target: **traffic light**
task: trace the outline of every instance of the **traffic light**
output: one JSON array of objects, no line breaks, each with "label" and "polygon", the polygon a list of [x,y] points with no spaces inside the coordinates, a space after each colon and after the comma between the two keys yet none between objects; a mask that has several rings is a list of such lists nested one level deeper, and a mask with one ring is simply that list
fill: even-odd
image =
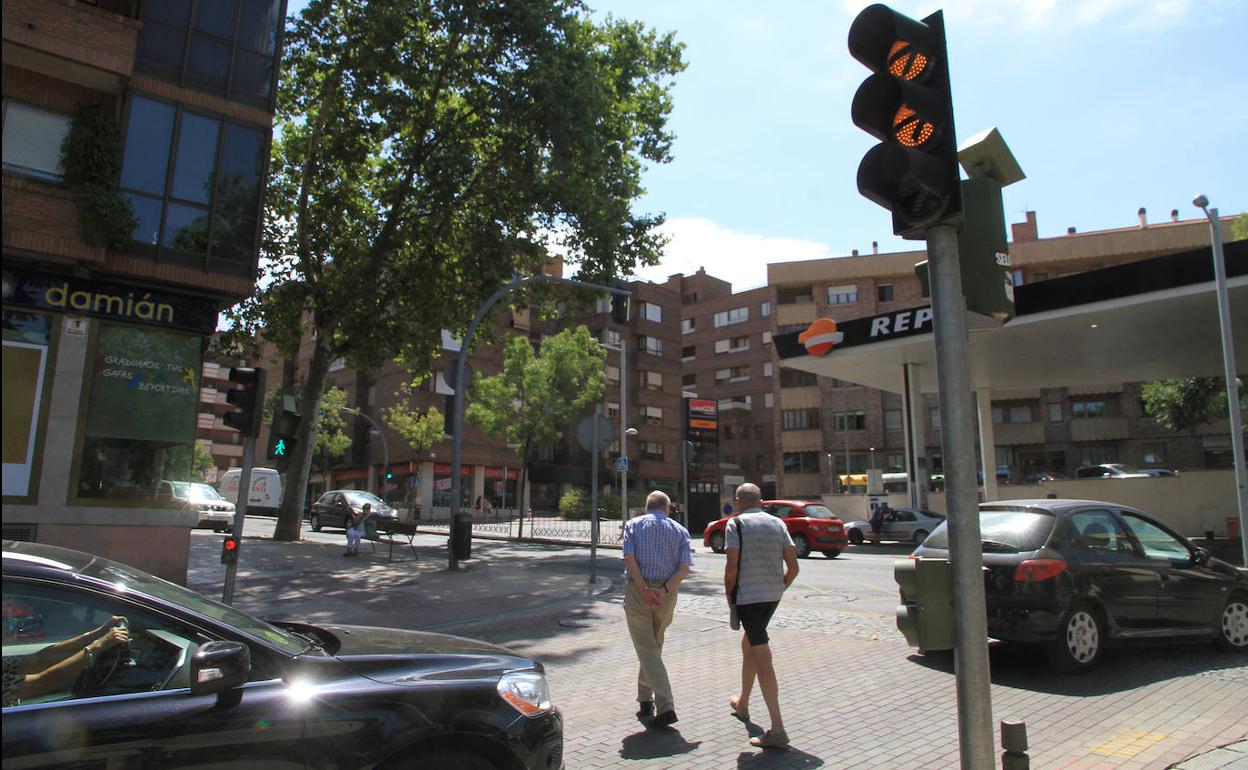
[{"label": "traffic light", "polygon": [[237,562],[240,545],[239,538],[232,535],[223,538],[221,557],[221,563],[226,564],[233,564]]},{"label": "traffic light", "polygon": [[[611,314],[613,322],[620,324],[625,324],[629,321],[630,309],[630,296],[621,294],[611,293]],[[612,281],[612,287],[619,289],[627,289],[629,285],[625,282],[617,279]]]},{"label": "traffic light", "polygon": [[226,398],[228,404],[238,407],[238,411],[226,413],[223,420],[225,425],[238,431],[242,436],[253,437],[259,432],[262,402],[266,379],[266,370],[259,368],[233,367],[229,373],[229,380],[242,386],[228,391]]},{"label": "traffic light", "polygon": [[284,469],[293,454],[297,442],[296,437],[299,429],[301,418],[297,412],[283,408],[275,418],[270,430],[266,454],[267,458],[274,459],[279,469]]},{"label": "traffic light", "polygon": [[918,558],[894,561],[894,577],[900,589],[902,603],[896,608],[896,624],[909,644],[925,652],[953,649],[952,573],[948,559]]},{"label": "traffic light", "polygon": [[850,54],[874,72],[858,88],[851,107],[852,122],[882,141],[865,154],[857,171],[859,193],[893,212],[894,234],[920,240],[929,228],[957,216],[961,211],[957,153],[943,17],[940,10],[918,22],[878,3],[865,8],[852,23],[847,40]]}]

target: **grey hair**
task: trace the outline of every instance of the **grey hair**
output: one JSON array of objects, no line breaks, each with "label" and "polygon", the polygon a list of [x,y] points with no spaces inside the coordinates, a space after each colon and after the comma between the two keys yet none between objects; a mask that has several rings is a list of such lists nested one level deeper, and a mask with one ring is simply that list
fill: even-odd
[{"label": "grey hair", "polygon": [[666,510],[671,504],[670,498],[664,491],[657,490],[652,492],[647,496],[646,505],[647,510],[664,509]]},{"label": "grey hair", "polygon": [[756,503],[761,502],[761,492],[758,486],[752,483],[747,482],[740,485],[737,489],[735,495],[737,500],[747,507],[746,503]]}]

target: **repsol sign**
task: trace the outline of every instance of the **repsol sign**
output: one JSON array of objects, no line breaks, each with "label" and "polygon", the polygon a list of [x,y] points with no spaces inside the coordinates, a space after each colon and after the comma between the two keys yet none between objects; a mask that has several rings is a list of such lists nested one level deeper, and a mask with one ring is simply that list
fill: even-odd
[{"label": "repsol sign", "polygon": [[924,306],[868,317],[835,322],[826,318],[818,319],[805,329],[775,336],[774,342],[781,359],[834,354],[837,350],[899,338],[933,332],[933,315],[931,306]]}]

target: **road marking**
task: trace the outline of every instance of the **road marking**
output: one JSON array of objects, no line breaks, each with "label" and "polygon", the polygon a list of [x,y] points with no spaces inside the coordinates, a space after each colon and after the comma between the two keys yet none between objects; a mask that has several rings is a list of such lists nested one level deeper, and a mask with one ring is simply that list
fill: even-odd
[{"label": "road marking", "polygon": [[1122,730],[1101,743],[1089,748],[1090,753],[1108,756],[1130,759],[1164,740],[1167,735],[1133,730]]}]

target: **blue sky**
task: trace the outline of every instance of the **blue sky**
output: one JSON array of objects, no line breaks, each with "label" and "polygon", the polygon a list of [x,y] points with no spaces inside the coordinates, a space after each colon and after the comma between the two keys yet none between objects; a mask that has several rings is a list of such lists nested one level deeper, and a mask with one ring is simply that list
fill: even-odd
[{"label": "blue sky", "polygon": [[[1041,237],[1063,235],[1069,225],[1081,231],[1136,226],[1138,208],[1146,207],[1150,222],[1166,221],[1174,208],[1183,220],[1202,216],[1190,200],[1202,191],[1224,215],[1248,211],[1248,89],[1243,58],[1248,22],[1248,3],[1241,0],[954,0],[945,3],[897,2],[889,6],[916,19],[943,7],[949,45],[958,140],[994,126],[1001,131],[1028,178],[1004,190],[1007,222],[1023,221],[1025,210],[1036,210]],[[664,262],[639,274],[657,280],[703,266],[741,290],[765,284],[767,262],[869,253],[874,239],[884,252],[916,247],[892,235],[889,213],[858,195],[854,178],[861,155],[876,141],[850,122],[851,98],[868,71],[847,53],[847,28],[866,2],[788,0],[772,3],[701,0],[587,0],[597,12],[641,21],[660,31],[674,31],[686,45],[688,68],[676,81],[671,127],[677,134],[672,163],[647,170],[641,210],[666,212],[670,242]]]}]

